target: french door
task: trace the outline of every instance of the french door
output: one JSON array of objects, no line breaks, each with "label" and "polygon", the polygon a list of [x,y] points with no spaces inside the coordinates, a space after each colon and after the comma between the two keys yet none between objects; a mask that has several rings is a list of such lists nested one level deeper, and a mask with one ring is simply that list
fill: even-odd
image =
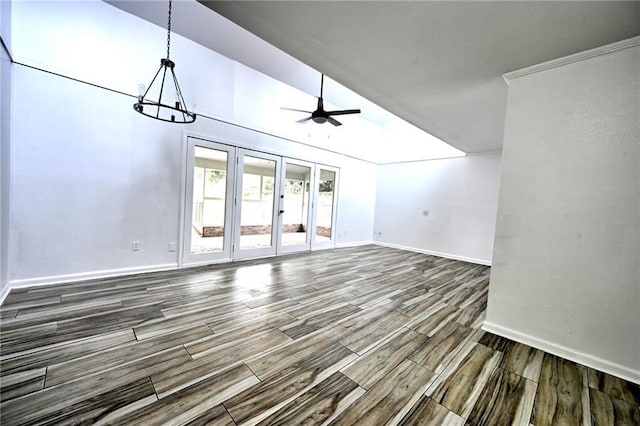
[{"label": "french door", "polygon": [[278,245],[277,253],[286,253],[310,250],[313,233],[312,222],[312,207],[315,199],[313,190],[315,165],[307,162],[283,158],[283,174],[280,185],[280,197]]},{"label": "french door", "polygon": [[235,179],[236,156],[235,147],[189,137],[188,141],[184,212],[184,228],[182,242],[182,264],[187,265],[207,264],[217,261],[231,260],[233,237],[233,199]]},{"label": "french door", "polygon": [[333,167],[322,165],[316,165],[314,218],[313,224],[312,249],[331,248],[335,246],[336,210],[338,179],[338,169]]},{"label": "french door", "polygon": [[268,256],[335,246],[335,210],[338,169],[308,162],[245,149],[188,136],[187,141],[186,176],[185,185],[181,264],[186,266]]},{"label": "french door", "polygon": [[238,148],[236,184],[236,190],[234,203],[235,207],[234,243],[233,258],[238,259],[276,255],[278,236],[278,229],[277,225],[281,214],[280,190],[281,158],[277,156]]}]

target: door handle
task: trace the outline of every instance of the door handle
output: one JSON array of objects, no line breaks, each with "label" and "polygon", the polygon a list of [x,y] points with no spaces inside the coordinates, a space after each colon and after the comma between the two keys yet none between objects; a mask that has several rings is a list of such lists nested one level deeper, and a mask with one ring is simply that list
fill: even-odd
[{"label": "door handle", "polygon": [[279,210],[279,214],[282,214],[286,211],[283,210]]}]

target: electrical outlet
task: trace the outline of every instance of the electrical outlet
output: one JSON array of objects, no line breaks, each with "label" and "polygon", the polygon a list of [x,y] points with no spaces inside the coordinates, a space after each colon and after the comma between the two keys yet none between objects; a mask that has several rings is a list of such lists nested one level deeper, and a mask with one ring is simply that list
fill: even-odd
[{"label": "electrical outlet", "polygon": [[132,241],[132,251],[140,251],[140,242],[138,241]]},{"label": "electrical outlet", "polygon": [[176,252],[177,248],[177,243],[175,242],[169,242],[168,245],[168,251],[171,252]]}]

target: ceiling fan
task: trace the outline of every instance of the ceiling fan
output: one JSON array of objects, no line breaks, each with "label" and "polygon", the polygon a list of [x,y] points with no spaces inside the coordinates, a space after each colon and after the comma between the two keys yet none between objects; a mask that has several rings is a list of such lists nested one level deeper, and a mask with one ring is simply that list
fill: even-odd
[{"label": "ceiling fan", "polygon": [[335,126],[339,126],[343,124],[331,116],[338,115],[356,114],[362,111],[359,109],[355,109],[332,111],[325,111],[323,104],[323,90],[324,74],[321,74],[321,91],[320,96],[318,99],[317,108],[314,112],[304,110],[289,108],[280,108],[286,110],[300,112],[310,113],[311,116],[295,121],[298,123],[302,123],[312,119],[316,123],[320,124],[328,122]]}]

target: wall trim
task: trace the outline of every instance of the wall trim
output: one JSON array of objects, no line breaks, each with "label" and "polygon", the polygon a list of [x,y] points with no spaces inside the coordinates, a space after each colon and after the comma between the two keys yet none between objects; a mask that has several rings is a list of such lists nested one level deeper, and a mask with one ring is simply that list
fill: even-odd
[{"label": "wall trim", "polygon": [[448,160],[467,157],[470,153],[462,151],[454,146],[446,143],[451,147],[463,153],[458,155],[453,155],[441,157],[420,159],[412,160],[408,160],[385,162],[374,163],[379,166],[392,165],[414,163],[426,162],[429,161]]},{"label": "wall trim", "polygon": [[[323,148],[304,141],[303,140],[293,139],[285,135],[281,135],[273,131],[259,127],[253,127],[251,125],[213,113],[198,107],[194,107],[193,110],[200,116],[221,123],[242,129],[262,134],[270,137],[298,144],[315,149],[328,152],[340,156],[353,159],[358,161],[362,161],[374,165],[380,165],[378,163],[351,155],[332,150],[327,148]],[[194,133],[189,132],[185,132],[189,136],[190,136],[207,140],[212,140],[205,136],[200,136]],[[221,143],[234,145],[240,147],[235,141],[233,142],[229,141]],[[242,144],[249,149],[255,150],[255,148],[245,144]],[[286,156],[283,154],[274,154],[277,155]],[[303,160],[307,162],[312,160]]]},{"label": "wall trim", "polygon": [[[11,280],[5,289],[0,294],[0,306],[12,289],[47,286],[50,285],[71,283],[103,278],[111,278],[143,273],[159,272],[173,270],[195,268],[210,265],[218,265],[226,263],[235,263],[247,260],[252,260],[271,257],[277,258],[279,255],[271,255],[244,259],[238,259],[234,261],[230,259],[223,259],[212,261],[200,262],[185,264],[181,269],[177,263],[172,263],[106,270],[90,272],[41,277],[18,280]],[[359,241],[361,242],[340,243],[336,244],[335,248],[353,247],[373,244],[373,241]],[[313,251],[333,249],[334,247],[327,246],[313,249],[301,253],[309,253]],[[283,256],[297,253],[282,253]]]},{"label": "wall trim", "polygon": [[598,370],[635,383],[640,384],[640,371],[629,368],[619,364],[608,361],[604,359],[580,352],[565,346],[561,345],[504,327],[485,320],[481,328],[484,330],[536,348],[544,351],[578,363]]},{"label": "wall trim", "polygon": [[[4,286],[0,291],[0,307],[10,292],[11,286],[9,281],[4,281],[8,274],[8,260],[7,262],[5,270],[0,271],[0,286]],[[9,73],[13,74],[13,70],[14,59],[11,48],[2,31],[0,31],[0,49],[4,50],[8,57],[11,69]],[[8,165],[7,170],[3,171],[3,173],[7,172],[7,182],[4,182],[10,190],[12,177],[11,166],[11,155],[9,155]],[[11,191],[9,190],[7,194],[3,194],[6,198],[6,202],[10,213]],[[9,77],[11,86],[8,94],[9,98],[12,99],[13,93],[13,77]],[[2,256],[6,256],[5,259],[9,257],[8,246],[2,248]],[[12,134],[11,123],[9,123],[9,139],[8,143],[10,147],[12,143]],[[12,122],[12,106],[13,102],[10,99],[9,117],[9,121]],[[3,220],[9,221],[11,215],[9,214],[7,218],[3,218]],[[8,239],[8,235],[3,235],[3,239],[6,238]],[[0,244],[4,245],[4,241],[0,241]],[[9,154],[11,154],[11,147],[9,149]],[[6,247],[6,252],[3,251]],[[2,203],[4,205],[4,199]]]},{"label": "wall trim", "polygon": [[[157,272],[180,269],[178,263],[172,263],[106,270],[80,273],[49,276],[18,280],[11,280],[5,289],[0,294],[0,305],[2,304],[12,289],[45,286],[49,285],[70,283],[103,278],[110,278],[135,274]],[[443,253],[399,245],[371,240],[363,240],[365,241],[346,242],[336,243],[334,247],[327,247],[315,248],[310,251],[326,250],[334,248],[341,248],[356,247],[368,245],[376,245],[420,253],[456,260],[491,266],[490,261]],[[228,258],[217,262],[209,262],[201,264],[189,264],[183,265],[183,269],[202,266],[209,264],[216,264],[229,263]]]},{"label": "wall trim", "polygon": [[499,149],[482,151],[472,152],[467,153],[466,156],[468,157],[481,156],[485,156],[502,155],[503,150],[502,151],[502,148]]},{"label": "wall trim", "polygon": [[631,38],[602,46],[545,62],[503,74],[504,80],[509,84],[511,80],[550,69],[559,67],[592,58],[600,56],[640,45],[640,36],[636,36]]},{"label": "wall trim", "polygon": [[410,251],[431,255],[454,260],[458,260],[482,265],[491,266],[491,261],[482,259],[473,258],[452,254],[433,251],[429,250],[406,246],[389,243],[378,241],[374,241],[371,243],[378,245],[393,248]]},{"label": "wall trim", "polygon": [[5,287],[0,294],[0,307],[4,302],[4,301],[8,295],[11,289],[11,285],[8,283]]},{"label": "wall trim", "polygon": [[334,248],[343,248],[356,247],[375,244],[376,243],[372,240],[367,240],[369,241],[346,242],[336,243]]},{"label": "wall trim", "polygon": [[0,47],[5,50],[8,56],[10,61],[13,63],[15,62],[13,56],[11,49],[9,45],[6,41],[5,38],[1,32],[0,33]]},{"label": "wall trim", "polygon": [[[195,107],[192,110],[200,117],[237,128],[262,134],[267,136],[323,151],[331,153],[331,154],[364,162],[373,165],[380,165],[378,163],[351,155],[314,145],[304,141],[290,138],[284,135],[280,135],[273,131],[259,128],[228,118],[209,112],[201,108]],[[42,64],[24,58],[17,60],[11,60],[14,64],[80,83],[125,96],[130,98],[137,99],[137,95],[130,94],[125,92],[96,83],[93,83],[80,77],[72,77],[66,72],[55,67]],[[184,132],[189,136],[200,138],[211,141],[211,137],[205,136],[200,136],[194,133]],[[220,143],[231,144],[235,144],[235,142],[228,141],[224,142],[221,139]]]},{"label": "wall trim", "polygon": [[[224,258],[220,259],[217,259],[201,261],[196,262],[184,263],[176,269],[185,269],[201,267],[206,266],[210,266],[208,265],[215,266],[220,265],[226,263],[233,263],[235,261],[229,258]],[[237,262],[242,260],[234,260]]]},{"label": "wall trim", "polygon": [[51,276],[33,278],[18,280],[11,280],[8,287],[12,289],[18,288],[33,287],[69,283],[102,278],[109,278],[135,274],[165,271],[178,269],[178,263],[168,263],[166,264],[150,265],[146,266],[125,268],[79,273]]}]

